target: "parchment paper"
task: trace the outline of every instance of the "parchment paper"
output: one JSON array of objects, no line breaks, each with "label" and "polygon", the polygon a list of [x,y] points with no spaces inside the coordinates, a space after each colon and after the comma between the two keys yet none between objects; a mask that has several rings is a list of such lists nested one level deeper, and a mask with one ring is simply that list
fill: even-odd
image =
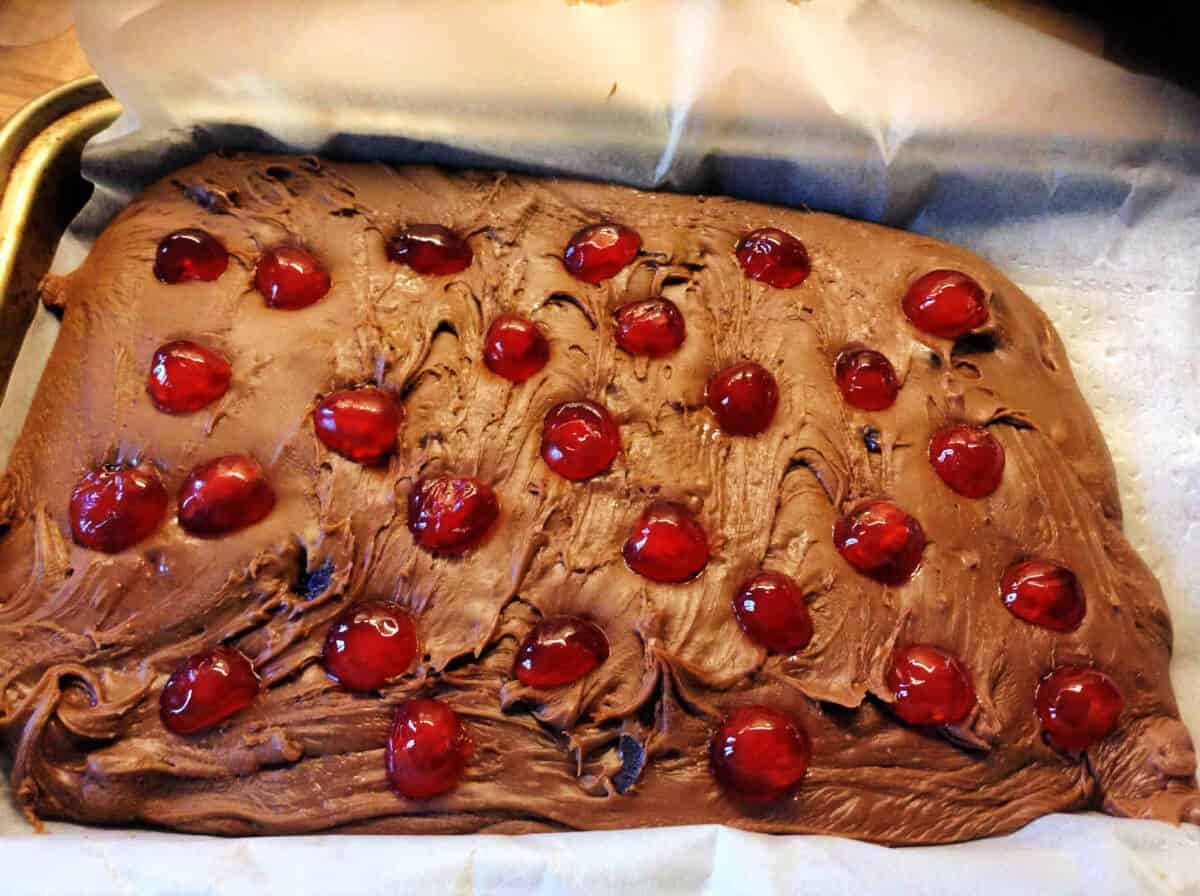
[{"label": "parchment paper", "polygon": [[[1128,534],[1163,582],[1177,631],[1173,677],[1185,720],[1200,735],[1200,282],[1200,103],[1168,84],[1140,78],[962,0],[694,0],[593,3],[388,0],[84,0],[76,6],[80,35],[92,62],[128,112],[87,148],[85,170],[99,189],[61,248],[56,267],[69,270],[102,224],[145,183],[219,145],[573,174],[647,187],[710,192],[833,211],[913,229],[967,245],[1002,267],[1042,304],[1064,337],[1083,392],[1094,408],[1116,459]],[[50,825],[51,835],[39,837],[7,803],[0,805],[0,861],[6,893],[282,893],[519,892],[523,894],[738,893],[1075,894],[1200,893],[1200,829],[1085,815],[1048,817],[1011,836],[952,846],[896,850],[825,837],[769,837],[713,827],[509,837],[320,837],[225,839]],[[53,318],[39,317],[0,413],[0,461],[6,455],[54,334]]]}]

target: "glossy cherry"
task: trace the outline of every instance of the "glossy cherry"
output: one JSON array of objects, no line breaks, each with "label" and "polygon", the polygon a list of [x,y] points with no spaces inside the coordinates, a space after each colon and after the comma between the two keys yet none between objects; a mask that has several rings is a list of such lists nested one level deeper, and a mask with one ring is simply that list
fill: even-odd
[{"label": "glossy cherry", "polygon": [[455,789],[459,784],[474,753],[474,743],[457,713],[445,703],[434,699],[413,699],[399,705],[395,712],[386,747],[386,766],[391,785],[400,796],[413,800],[424,800]]},{"label": "glossy cherry", "polygon": [[609,657],[609,643],[603,630],[590,621],[574,616],[553,616],[540,620],[522,642],[515,657],[514,672],[519,681],[528,686],[536,688],[553,688],[572,683],[587,675],[604,662]]},{"label": "glossy cherry", "polygon": [[275,495],[260,464],[248,455],[234,454],[216,458],[193,468],[181,487],[178,500],[178,519],[182,528],[194,535],[209,537],[227,534],[250,526],[264,519],[275,506]]},{"label": "glossy cherry", "polygon": [[794,288],[802,284],[811,272],[811,264],[805,245],[792,235],[775,228],[760,228],[745,235],[736,246],[735,255],[746,276],[780,289]]},{"label": "glossy cherry", "polygon": [[665,501],[658,501],[649,505],[635,522],[623,548],[623,558],[632,571],[652,581],[664,583],[680,583],[692,579],[704,569],[710,556],[707,536],[702,526],[688,510],[679,504]]},{"label": "glossy cherry", "polygon": [[160,241],[157,248],[154,265],[154,273],[159,281],[169,284],[177,284],[190,281],[213,281],[219,278],[228,266],[228,253],[222,244],[208,232],[198,229],[183,229],[169,234]]},{"label": "glossy cherry", "polygon": [[926,542],[922,527],[913,517],[891,502],[876,500],[862,503],[837,521],[834,530],[834,543],[840,554],[859,571],[886,584],[899,585],[907,582],[919,564]]},{"label": "glossy cherry", "polygon": [[620,451],[621,445],[619,429],[606,409],[600,404],[587,400],[576,400],[559,404],[550,410],[544,420],[540,455],[554,472],[565,478],[578,481],[590,478],[608,469]]},{"label": "glossy cherry", "polygon": [[550,358],[550,344],[535,323],[515,314],[503,314],[494,319],[488,329],[484,342],[483,360],[486,367],[492,372],[515,383],[524,382],[542,370]]},{"label": "glossy cherry", "polygon": [[666,298],[652,298],[623,304],[615,312],[616,329],[615,338],[619,347],[630,354],[658,358],[672,353],[682,345],[686,337],[686,327],[683,315],[673,301]]},{"label": "glossy cherry", "polygon": [[838,355],[835,364],[835,377],[838,388],[846,403],[862,410],[877,411],[889,408],[895,402],[900,386],[894,369],[886,357],[879,352],[863,348],[845,350]]},{"label": "glossy cherry", "polygon": [[801,650],[810,642],[813,634],[813,624],[803,592],[794,580],[782,573],[762,571],[743,584],[733,599],[733,609],[740,626],[751,639],[772,651],[789,652]]},{"label": "glossy cherry", "polygon": [[314,304],[327,294],[331,285],[330,275],[314,255],[304,249],[293,246],[279,246],[263,254],[256,266],[255,287],[264,296],[269,307],[282,310],[298,310]]},{"label": "glossy cherry", "polygon": [[886,683],[894,695],[893,710],[903,721],[916,725],[931,725],[952,724],[962,721],[975,705],[975,692],[966,669],[956,657],[931,645],[917,644],[899,648],[894,651],[891,664],[886,673]]},{"label": "glossy cherry", "polygon": [[1001,593],[1005,606],[1018,618],[1057,632],[1071,632],[1081,624],[1086,612],[1086,603],[1083,590],[1074,573],[1062,565],[1047,560],[1034,558],[1016,564],[1007,570],[1001,582]]},{"label": "glossy cherry", "polygon": [[402,409],[391,394],[377,387],[362,387],[336,391],[324,397],[317,405],[313,413],[314,430],[321,442],[331,450],[354,462],[367,465],[376,464],[390,456],[395,450],[397,431],[403,419]]},{"label": "glossy cherry", "polygon": [[444,226],[431,224],[413,224],[397,232],[386,245],[386,255],[392,261],[406,265],[420,275],[448,275],[461,272],[471,265],[473,258],[473,251],[465,239]]},{"label": "glossy cherry", "polygon": [[249,660],[236,649],[220,646],[208,651],[191,656],[176,668],[160,695],[160,719],[169,731],[181,735],[197,733],[213,727],[251,704],[260,692],[260,681]]},{"label": "glossy cherry", "polygon": [[563,261],[568,272],[578,279],[591,284],[597,284],[613,277],[632,262],[642,247],[642,240],[637,232],[620,224],[603,223],[584,228],[573,235],[564,250]]},{"label": "glossy cherry", "polygon": [[404,609],[393,603],[378,601],[368,601],[351,606],[337,617],[328,630],[323,649],[323,665],[328,675],[347,689],[361,692],[377,690],[390,680],[408,671],[417,655],[418,645],[416,628],[412,618]]},{"label": "glossy cherry", "polygon": [[194,342],[179,340],[165,344],[155,351],[147,381],[147,390],[155,406],[161,411],[172,414],[183,414],[195,412],[207,406],[225,394],[231,382],[232,372],[229,362],[218,353]]},{"label": "glossy cherry", "polygon": [[959,423],[944,426],[934,433],[930,441],[928,451],[930,461],[936,473],[955,492],[969,498],[983,498],[993,493],[1000,485],[1005,465],[1005,454],[1002,444],[985,428],[968,424]]},{"label": "glossy cherry", "polygon": [[783,712],[761,705],[745,705],[737,708],[727,715],[709,740],[709,757],[711,770],[721,787],[734,797],[752,802],[772,801],[787,795],[797,787],[806,773],[811,759],[811,742],[801,723]]},{"label": "glossy cherry", "polygon": [[1120,690],[1109,676],[1094,668],[1069,666],[1060,668],[1043,678],[1037,689],[1035,701],[1037,712],[1047,737],[1052,744],[1060,749],[1075,752],[1086,750],[1115,730],[1124,705]]},{"label": "glossy cherry", "polygon": [[773,420],[779,401],[778,387],[772,374],[756,362],[745,362],[728,367],[713,375],[708,381],[706,389],[706,403],[716,417],[722,431],[735,435],[755,435],[766,429]]},{"label": "glossy cherry", "polygon": [[911,284],[902,301],[902,307],[909,320],[920,330],[942,338],[955,339],[985,324],[989,317],[984,290],[974,279],[961,272],[953,270],[936,270],[922,276]]},{"label": "glossy cherry", "polygon": [[167,511],[168,495],[156,471],[148,463],[134,467],[103,466],[89,471],[79,480],[72,492],[68,509],[74,542],[85,548],[106,553],[116,553],[129,548],[153,534],[159,527]]},{"label": "glossy cherry", "polygon": [[478,544],[492,527],[499,515],[499,502],[492,488],[474,477],[438,476],[419,480],[410,493],[408,508],[408,524],[417,544],[429,551],[447,554],[461,553]]}]

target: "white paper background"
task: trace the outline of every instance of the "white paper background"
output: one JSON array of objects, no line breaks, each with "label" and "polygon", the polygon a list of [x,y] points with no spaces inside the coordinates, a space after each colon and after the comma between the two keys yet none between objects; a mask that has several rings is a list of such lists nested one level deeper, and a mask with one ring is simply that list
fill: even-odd
[{"label": "white paper background", "polygon": [[[432,2],[248,0],[80,0],[77,19],[91,60],[131,113],[92,146],[84,167],[101,185],[58,263],[69,267],[97,228],[146,180],[188,160],[205,140],[177,131],[197,123],[249,125],[290,146],[347,155],[499,165],[806,205],[905,226],[971,246],[1010,273],[1053,317],[1116,459],[1128,534],[1164,583],[1177,632],[1173,677],[1186,722],[1200,732],[1200,218],[1200,106],[1177,90],[1127,73],[970,4],[953,0],[632,1],[604,7],[553,0]],[[712,827],[511,837],[323,837],[220,839],[51,825],[51,836],[37,836],[7,805],[0,807],[0,867],[7,870],[4,893],[395,893],[423,887],[433,892],[612,893],[902,892],[907,894],[1200,893],[1200,829],[1088,816],[1050,816],[1011,836],[955,846],[893,850],[833,838],[761,836]],[[0,415],[0,459],[53,337],[52,319],[41,317]],[[252,146],[264,136],[219,128],[219,137]],[[406,139],[362,140],[376,132]]]}]

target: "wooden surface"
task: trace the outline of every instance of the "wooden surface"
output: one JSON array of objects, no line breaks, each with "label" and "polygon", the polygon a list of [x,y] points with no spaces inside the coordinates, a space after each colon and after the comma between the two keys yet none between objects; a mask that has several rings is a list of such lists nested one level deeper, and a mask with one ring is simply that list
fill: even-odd
[{"label": "wooden surface", "polygon": [[[28,101],[58,85],[90,73],[91,69],[77,41],[71,22],[71,0],[0,0],[0,122],[4,121]],[[1103,35],[1098,27],[1081,18],[1050,9],[1035,0],[975,0],[990,8],[1009,15],[1054,36],[1093,52],[1102,53],[1104,45]]]}]

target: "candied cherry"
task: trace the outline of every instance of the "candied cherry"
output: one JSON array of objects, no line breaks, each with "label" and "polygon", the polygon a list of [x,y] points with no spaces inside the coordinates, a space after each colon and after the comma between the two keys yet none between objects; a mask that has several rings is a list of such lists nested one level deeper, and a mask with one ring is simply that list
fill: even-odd
[{"label": "candied cherry", "polygon": [[741,628],[752,640],[773,651],[789,652],[801,650],[810,642],[813,632],[812,620],[802,591],[795,581],[781,573],[762,571],[743,584],[733,599],[734,613]]},{"label": "candied cherry", "polygon": [[408,509],[408,525],[418,545],[432,552],[450,554],[461,553],[478,544],[492,527],[499,515],[499,502],[492,488],[474,477],[438,476],[419,480],[410,493]]},{"label": "candied cherry", "polygon": [[793,791],[806,774],[811,758],[811,741],[802,725],[786,713],[761,705],[749,705],[736,708],[726,716],[709,740],[709,757],[711,770],[721,787],[735,797],[753,802],[773,801]]},{"label": "candied cherry", "polygon": [[473,260],[473,251],[465,239],[444,226],[431,224],[413,224],[397,232],[386,245],[386,255],[393,262],[405,264],[418,274],[427,275],[448,275],[458,273],[469,267]]},{"label": "candied cherry", "polygon": [[250,705],[260,692],[260,681],[249,660],[236,649],[220,646],[211,650],[191,656],[176,668],[160,695],[160,719],[169,731],[181,735],[194,734],[211,728]]},{"label": "candied cherry", "polygon": [[926,542],[924,532],[918,521],[890,501],[875,500],[862,503],[839,519],[834,528],[834,542],[839,553],[860,572],[886,584],[897,585],[907,582],[919,564]]},{"label": "candied cherry", "polygon": [[328,630],[323,649],[323,665],[328,675],[347,689],[361,692],[377,690],[390,680],[401,675],[409,669],[417,655],[418,645],[416,628],[412,618],[404,609],[393,603],[378,601],[368,601],[350,607],[337,617]]},{"label": "candied cherry", "polygon": [[556,473],[565,478],[578,481],[590,478],[608,469],[619,452],[621,446],[619,429],[605,407],[589,400],[576,400],[562,403],[551,409],[544,419],[541,448],[541,455],[548,466]]},{"label": "candied cherry", "polygon": [[969,498],[982,498],[991,494],[999,487],[1005,465],[1005,453],[1002,445],[986,428],[961,423],[942,426],[931,438],[928,451],[930,461],[936,473],[954,492]]},{"label": "candied cherry", "polygon": [[268,516],[275,504],[275,493],[266,480],[263,468],[256,460],[246,455],[234,454],[220,457],[196,466],[189,474],[180,490],[178,502],[178,519],[182,528],[196,536],[220,536],[251,526]]},{"label": "candied cherry", "polygon": [[707,536],[702,526],[688,510],[679,504],[663,501],[658,501],[651,504],[636,521],[623,547],[623,556],[626,563],[635,573],[653,581],[663,583],[680,583],[692,579],[704,569],[710,556]]},{"label": "candied cherry", "polygon": [[536,688],[554,688],[569,684],[584,677],[604,662],[609,656],[609,645],[605,632],[592,622],[578,617],[564,615],[548,617],[538,622],[526,637],[517,652],[514,665],[515,675],[525,685]]},{"label": "candied cherry", "polygon": [[746,276],[780,289],[794,288],[802,284],[811,272],[811,264],[805,245],[795,237],[781,230],[767,227],[755,230],[745,235],[736,246],[735,255]]},{"label": "candied cherry", "polygon": [[534,322],[515,314],[502,314],[493,320],[485,336],[483,358],[485,366],[493,373],[515,383],[524,382],[542,370],[548,361],[550,353],[549,342]]},{"label": "candied cherry", "polygon": [[893,367],[885,356],[874,350],[861,348],[844,350],[838,356],[835,363],[835,377],[837,385],[846,403],[861,410],[878,411],[890,408],[895,401],[900,387]]},{"label": "candied cherry", "polygon": [[1054,746],[1067,751],[1082,752],[1114,731],[1124,704],[1120,690],[1109,676],[1095,668],[1067,666],[1057,669],[1042,679],[1038,686],[1035,701],[1037,712],[1047,737]]},{"label": "candied cherry", "polygon": [[893,654],[891,666],[887,669],[886,682],[895,697],[891,709],[905,722],[916,725],[937,725],[958,723],[967,716],[975,704],[975,691],[966,670],[960,660],[948,653],[930,645],[919,644],[898,648]]},{"label": "candied cherry", "polygon": [[336,391],[324,397],[313,411],[313,422],[316,435],[327,448],[356,463],[368,465],[377,464],[392,454],[395,448],[397,432],[403,418],[402,410],[391,394],[377,387],[362,387]]},{"label": "candied cherry", "polygon": [[573,235],[564,250],[563,263],[568,272],[578,279],[594,285],[613,277],[632,262],[642,247],[642,240],[637,232],[620,224],[602,223],[582,229]]},{"label": "candied cherry", "polygon": [[1083,590],[1074,573],[1062,565],[1047,560],[1034,558],[1016,564],[1007,570],[1001,582],[1001,593],[1005,606],[1017,617],[1034,624],[1059,632],[1068,632],[1077,628],[1085,617],[1086,605]]},{"label": "candied cherry", "polygon": [[676,304],[669,299],[660,297],[631,302],[620,306],[615,313],[616,326],[615,337],[618,346],[630,354],[658,358],[672,353],[682,345],[686,337],[686,325],[682,314]]},{"label": "candied cherry", "polygon": [[255,287],[264,296],[269,307],[282,310],[298,310],[314,304],[327,294],[331,285],[330,275],[312,253],[302,248],[291,246],[279,246],[263,254],[256,267]]},{"label": "candied cherry", "polygon": [[736,435],[755,435],[766,429],[774,418],[779,399],[778,387],[772,374],[756,362],[747,362],[728,367],[713,375],[708,381],[706,389],[706,402],[724,432]]},{"label": "candied cherry", "polygon": [[166,515],[168,495],[154,468],[144,463],[136,467],[103,466],[89,471],[75,485],[70,499],[69,516],[74,541],[84,548],[105,553],[116,553],[131,547],[154,533]]},{"label": "candied cherry", "polygon": [[399,705],[395,712],[386,747],[386,766],[391,785],[400,796],[413,800],[424,800],[455,789],[464,777],[466,767],[474,753],[474,743],[457,713],[445,703],[434,699],[412,699]]},{"label": "candied cherry", "polygon": [[903,311],[912,323],[920,330],[941,338],[955,339],[985,324],[989,317],[983,288],[972,278],[961,272],[953,270],[935,270],[919,278],[911,284],[902,301]]},{"label": "candied cherry", "polygon": [[222,244],[206,231],[190,228],[170,233],[159,242],[154,263],[154,272],[157,279],[163,283],[176,284],[191,281],[213,281],[219,278],[228,266],[228,253]]},{"label": "candied cherry", "polygon": [[200,410],[223,396],[230,385],[232,374],[230,363],[218,353],[194,342],[180,340],[167,343],[156,350],[147,381],[147,390],[155,406],[161,411],[172,414],[185,414]]}]

